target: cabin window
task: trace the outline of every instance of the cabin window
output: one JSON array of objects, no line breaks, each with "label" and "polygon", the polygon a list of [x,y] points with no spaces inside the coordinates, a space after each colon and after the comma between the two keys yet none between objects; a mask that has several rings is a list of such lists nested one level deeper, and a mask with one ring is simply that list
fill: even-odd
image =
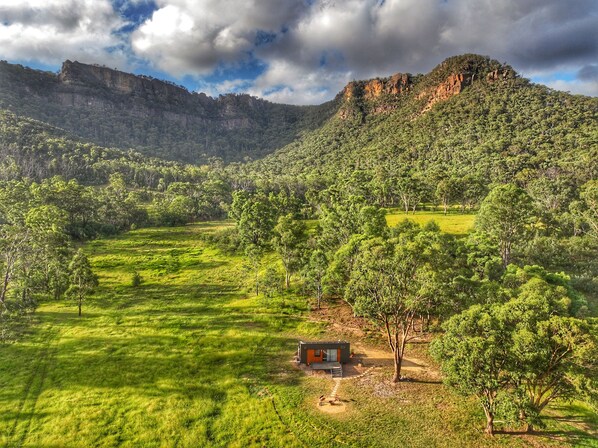
[{"label": "cabin window", "polygon": [[314,356],[316,357],[320,357],[321,355],[321,351],[320,349],[316,349],[314,352]]}]

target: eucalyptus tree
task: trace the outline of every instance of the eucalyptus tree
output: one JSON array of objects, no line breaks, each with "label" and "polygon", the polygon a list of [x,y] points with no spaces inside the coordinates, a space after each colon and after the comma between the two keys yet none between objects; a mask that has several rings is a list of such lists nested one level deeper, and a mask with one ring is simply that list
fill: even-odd
[{"label": "eucalyptus tree", "polygon": [[439,313],[443,306],[442,301],[446,294],[450,272],[447,262],[447,249],[439,232],[422,232],[403,235],[389,240],[381,238],[367,239],[361,242],[350,274],[350,278],[345,290],[345,297],[353,307],[355,313],[371,320],[384,330],[388,344],[393,354],[394,364],[393,383],[401,380],[401,368],[407,343],[416,337],[420,336],[425,329],[425,317]]},{"label": "eucalyptus tree", "polygon": [[511,260],[513,248],[522,243],[532,234],[531,227],[534,222],[534,209],[531,199],[523,189],[511,184],[506,184],[494,188],[483,201],[475,223],[476,229],[497,242],[503,265],[507,266]]},{"label": "eucalyptus tree", "polygon": [[303,244],[305,237],[306,226],[302,221],[294,219],[293,214],[288,214],[279,217],[276,225],[273,230],[273,236],[272,240],[274,248],[280,257],[285,271],[285,284],[286,288],[290,288],[290,282],[291,274],[299,268],[303,252]]},{"label": "eucalyptus tree", "polygon": [[444,334],[431,343],[431,353],[440,363],[445,382],[464,395],[474,395],[479,401],[487,418],[485,432],[490,435],[494,435],[494,422],[499,403],[499,394],[508,386],[510,379],[506,374],[510,360],[509,353],[510,341],[506,326],[505,315],[500,312],[500,305],[485,306],[475,305],[465,311],[450,318],[443,326]]},{"label": "eucalyptus tree", "polygon": [[236,227],[247,259],[255,274],[255,287],[256,295],[259,295],[259,272],[261,264],[261,260],[264,252],[269,245],[273,234],[273,229],[275,225],[275,211],[269,201],[267,196],[262,192],[251,194],[245,191],[237,191],[233,193],[233,201],[230,207],[229,216],[236,221]]},{"label": "eucalyptus tree", "polygon": [[499,297],[491,304],[477,304],[450,319],[443,325],[444,333],[431,343],[431,353],[440,362],[445,382],[464,395],[473,395],[478,398],[486,416],[486,432],[493,435],[495,418],[501,408],[519,410],[518,419],[530,430],[540,422],[539,416],[546,406],[555,400],[598,395],[598,329],[595,323],[573,316],[583,312],[583,308],[574,302],[584,301],[576,296],[563,277],[547,273],[537,266],[518,268],[511,266],[501,282],[510,298]]},{"label": "eucalyptus tree", "polygon": [[94,274],[89,261],[81,249],[79,249],[73,258],[69,266],[70,276],[70,285],[66,293],[67,298],[76,301],[78,308],[78,316],[81,317],[82,313],[82,305],[83,303],[98,285],[98,277]]},{"label": "eucalyptus tree", "polygon": [[319,310],[321,307],[321,303],[324,292],[324,286],[325,278],[328,266],[328,261],[324,251],[316,248],[311,254],[307,263],[302,272],[307,290],[314,294],[316,299],[317,307]]}]

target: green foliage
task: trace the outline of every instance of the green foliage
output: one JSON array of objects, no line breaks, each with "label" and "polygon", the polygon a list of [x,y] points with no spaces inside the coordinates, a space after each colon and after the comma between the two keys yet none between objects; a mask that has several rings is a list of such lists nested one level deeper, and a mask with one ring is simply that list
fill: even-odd
[{"label": "green foliage", "polygon": [[269,265],[266,269],[262,277],[261,282],[261,289],[264,297],[268,300],[272,299],[278,296],[282,293],[283,289],[283,284],[284,280],[283,276],[280,272],[275,266]]},{"label": "green foliage", "polygon": [[301,266],[304,249],[305,233],[306,229],[305,224],[301,221],[294,219],[292,214],[288,214],[279,217],[276,225],[273,230],[273,247],[280,257],[285,271],[285,286],[289,289],[291,275]]},{"label": "green foliage", "polygon": [[[351,195],[361,195],[371,204],[387,207],[402,205],[403,210],[422,206],[421,202],[437,200],[443,207],[458,203],[463,210],[478,206],[491,185],[513,183],[529,190],[539,205],[548,205],[548,210],[563,210],[583,184],[598,177],[598,155],[595,143],[597,136],[596,123],[597,98],[570,95],[531,84],[511,73],[507,78],[493,82],[487,82],[487,74],[495,69],[511,70],[485,58],[466,55],[455,59],[460,63],[446,62],[427,75],[414,79],[413,89],[395,96],[389,95],[361,100],[359,120],[348,119],[342,112],[348,100],[341,104],[339,112],[318,130],[304,134],[301,138],[262,160],[242,168],[248,177],[278,182],[284,179],[289,184],[321,189],[319,185],[336,185]],[[458,73],[475,74],[475,80],[459,94],[435,104],[427,112],[421,113],[431,92],[450,75],[450,70],[466,70]]]},{"label": "green foliage", "polygon": [[508,265],[511,259],[512,250],[528,239],[532,232],[531,226],[534,221],[534,210],[531,199],[524,190],[508,183],[494,188],[483,201],[476,219],[476,229],[497,242],[504,267]]},{"label": "green foliage", "polygon": [[481,403],[487,418],[486,432],[492,435],[494,430],[493,426],[497,408],[497,396],[506,386],[508,382],[508,358],[509,343],[508,334],[505,330],[505,317],[497,306],[484,307],[480,305],[475,305],[462,313],[451,318],[444,325],[445,334],[433,341],[431,348],[432,355],[442,363],[442,370],[445,382],[454,387],[464,395],[475,395]]},{"label": "green foliage", "polygon": [[138,271],[134,271],[132,275],[131,276],[131,286],[135,288],[140,286],[143,280],[141,275]]},{"label": "green foliage", "polygon": [[262,192],[252,194],[242,191],[237,191],[233,193],[233,199],[228,216],[235,219],[240,238],[244,245],[254,245],[261,248],[268,246],[271,239],[276,217],[275,212],[269,201],[267,196]]},{"label": "green foliage", "polygon": [[78,315],[82,316],[82,304],[98,285],[98,277],[92,270],[91,266],[86,256],[80,248],[75,254],[69,266],[70,275],[69,276],[70,285],[65,294],[66,298],[72,300],[76,301],[78,308]]},{"label": "green foliage", "polygon": [[[431,353],[441,363],[446,382],[465,395],[474,395],[479,399],[487,418],[486,432],[493,434],[493,421],[499,411],[518,409],[518,417],[528,428],[540,424],[539,415],[549,403],[556,399],[596,394],[598,385],[595,380],[597,371],[598,331],[591,323],[570,316],[570,303],[565,289],[562,285],[567,281],[563,278],[551,278],[552,284],[541,277],[544,273],[535,266],[517,270],[515,274],[527,278],[524,284],[513,289],[513,298],[506,302],[487,305],[475,305],[448,320],[443,327],[446,332],[431,344]],[[528,272],[538,272],[530,277]],[[500,403],[501,398],[508,401]]]},{"label": "green foliage", "polygon": [[398,382],[401,378],[401,366],[407,342],[423,332],[430,316],[438,316],[451,307],[442,300],[448,295],[446,285],[453,279],[449,263],[449,247],[439,232],[421,231],[416,233],[402,234],[395,239],[385,240],[379,238],[363,240],[360,244],[350,270],[350,278],[345,290],[345,297],[351,304],[356,314],[369,318],[384,329],[390,347],[394,355],[395,369],[393,381]]},{"label": "green foliage", "polygon": [[328,261],[324,251],[317,249],[312,251],[308,261],[302,271],[302,276],[304,280],[304,285],[308,292],[309,293],[315,296],[318,310],[321,306],[321,302],[325,289],[325,279],[328,266]]}]

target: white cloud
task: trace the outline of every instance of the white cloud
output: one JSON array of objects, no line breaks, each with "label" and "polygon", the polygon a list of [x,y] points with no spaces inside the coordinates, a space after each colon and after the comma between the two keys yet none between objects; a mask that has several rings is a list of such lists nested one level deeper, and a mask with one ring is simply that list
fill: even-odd
[{"label": "white cloud", "polygon": [[123,43],[114,33],[125,23],[114,11],[109,0],[3,0],[0,6],[0,56],[7,59],[18,60],[34,60],[49,64],[58,64],[66,59],[75,59],[85,62],[97,62],[121,66],[126,66],[126,58],[123,52],[113,50]]},{"label": "white cloud", "polygon": [[175,75],[210,73],[221,64],[234,64],[248,59],[248,54],[253,48],[259,31],[268,32],[279,32],[284,23],[294,20],[301,12],[302,0],[261,0],[234,2],[223,0],[158,0],[159,9],[131,35],[132,48],[137,55],[148,59],[161,69]]},{"label": "white cloud", "polygon": [[328,100],[341,90],[345,84],[351,80],[350,72],[339,72],[329,71],[323,68],[313,69],[291,63],[283,59],[272,61],[267,71],[255,80],[248,92],[253,95],[261,97],[274,102],[300,104],[319,104]]},{"label": "white cloud", "polygon": [[549,80],[541,83],[545,85],[556,90],[559,90],[576,94],[580,94],[590,96],[598,96],[598,81],[585,81],[575,80],[571,81],[565,80]]},{"label": "white cloud", "polygon": [[[248,62],[265,66],[265,72],[252,81],[243,79],[210,85],[200,84],[210,91],[220,93],[228,86],[232,89],[248,88],[249,92],[276,101],[312,103],[332,98],[348,80],[390,75],[398,71],[415,73],[428,71],[448,56],[470,52],[484,54],[508,63],[521,72],[553,71],[574,72],[598,60],[598,11],[595,0],[476,0],[271,0],[156,0],[157,9],[125,39],[118,31],[127,23],[114,9],[108,0],[0,0],[0,56],[9,59],[35,59],[48,63],[55,63],[67,58],[123,66],[125,59],[130,63],[136,58],[174,77],[190,76],[201,82],[203,77],[231,69],[241,72]],[[580,80],[576,83],[588,92],[593,91],[589,80]],[[107,51],[110,47],[122,48],[121,52]]]}]

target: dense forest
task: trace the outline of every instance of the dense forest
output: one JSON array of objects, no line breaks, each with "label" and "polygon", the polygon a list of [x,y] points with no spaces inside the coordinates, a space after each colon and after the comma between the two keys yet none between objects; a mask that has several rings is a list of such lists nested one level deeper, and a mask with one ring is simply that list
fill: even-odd
[{"label": "dense forest", "polygon": [[[68,297],[82,303],[97,282],[83,253],[75,250],[84,241],[147,226],[178,226],[194,222],[230,218],[237,225],[200,236],[223,251],[244,258],[252,276],[255,295],[273,297],[291,290],[318,304],[326,298],[342,298],[355,312],[379,327],[394,357],[393,383],[402,381],[401,365],[410,341],[424,334],[434,334],[431,352],[453,390],[478,398],[487,419],[486,432],[493,434],[495,418],[530,428],[541,425],[540,416],[554,400],[574,397],[598,407],[598,327],[598,99],[554,91],[521,78],[508,66],[481,56],[466,55],[448,59],[428,75],[408,75],[350,83],[334,102],[296,114],[279,105],[261,104],[278,121],[266,120],[258,127],[210,136],[212,151],[196,148],[199,130],[187,131],[149,119],[133,133],[122,114],[88,109],[83,119],[82,109],[53,104],[44,109],[43,91],[28,101],[16,90],[13,99],[3,86],[0,105],[16,112],[0,111],[0,315],[3,341],[15,340],[39,301]],[[449,214],[476,212],[475,228],[467,235],[458,237],[441,231],[433,221],[421,227],[408,219],[410,214],[426,208]],[[407,219],[391,228],[385,219],[389,208],[400,208]],[[12,82],[22,72],[32,79],[36,73],[4,64]],[[250,152],[264,159],[226,164],[207,156],[238,162]],[[153,133],[161,137],[140,144],[139,136]],[[245,98],[220,98],[220,102],[244,103]],[[41,91],[51,75],[39,75]],[[64,125],[68,132],[33,118]],[[113,146],[104,148],[83,138]]]}]

